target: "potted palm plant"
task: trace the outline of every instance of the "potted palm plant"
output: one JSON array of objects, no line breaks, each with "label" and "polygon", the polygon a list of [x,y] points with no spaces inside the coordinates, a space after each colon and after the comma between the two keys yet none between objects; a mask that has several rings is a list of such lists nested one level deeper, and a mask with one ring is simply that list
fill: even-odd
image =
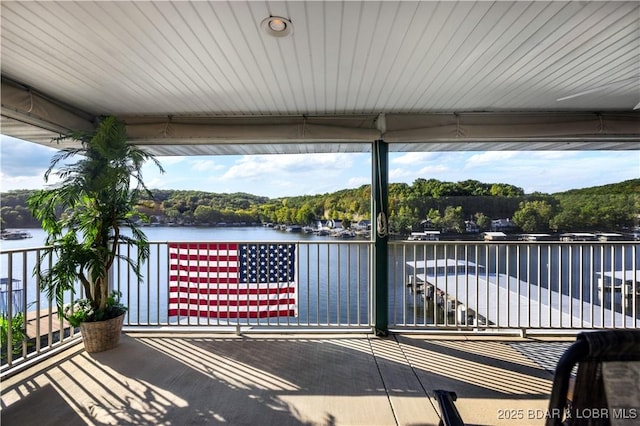
[{"label": "potted palm plant", "polygon": [[[141,168],[149,159],[164,173],[162,166],[153,156],[128,142],[124,123],[111,116],[101,119],[94,132],[72,132],[54,139],[55,143],[69,139],[79,142],[79,146],[58,151],[53,157],[44,177],[47,183],[52,172],[60,181],[35,193],[28,199],[28,206],[33,216],[39,220],[47,234],[46,249],[42,255],[42,265],[46,265],[50,255],[55,260],[49,269],[37,269],[42,288],[51,299],[55,299],[59,315],[75,327],[79,326],[87,352],[97,352],[109,349],[118,343],[126,310],[110,282],[110,270],[116,258],[126,262],[141,280],[141,265],[149,256],[148,240],[135,221],[143,216],[135,210],[142,193],[152,196],[143,181]],[[81,286],[82,297],[65,306],[65,296],[73,292],[77,281]],[[119,252],[118,247],[121,242],[135,247],[137,253],[136,260]],[[80,156],[75,163],[70,159]]]}]

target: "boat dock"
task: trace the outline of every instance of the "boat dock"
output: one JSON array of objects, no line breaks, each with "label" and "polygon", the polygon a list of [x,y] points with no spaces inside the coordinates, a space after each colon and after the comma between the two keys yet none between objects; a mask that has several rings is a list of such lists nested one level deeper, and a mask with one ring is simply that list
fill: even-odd
[{"label": "boat dock", "polygon": [[[428,298],[435,293],[443,295],[449,312],[455,310],[458,324],[480,326],[488,324],[502,328],[563,328],[640,327],[640,320],[592,302],[582,300],[580,295],[567,295],[503,274],[487,273],[483,267],[467,261],[447,259],[439,259],[435,261],[410,261],[405,264],[416,272],[410,277],[408,285]],[[478,323],[474,324],[477,313]]]},{"label": "boat dock", "polygon": [[640,270],[635,271],[629,270],[597,273],[598,281],[598,293],[599,301],[605,305],[610,305],[612,294],[614,299],[614,304],[622,304],[624,302],[627,306],[632,305],[634,294],[636,298],[640,297]]},{"label": "boat dock", "polygon": [[15,229],[6,229],[8,230],[3,230],[0,234],[0,239],[7,240],[19,240],[23,239],[32,238],[32,236],[28,231]]},{"label": "boat dock", "polygon": [[28,312],[26,316],[26,333],[29,338],[43,337],[50,333],[55,333],[70,328],[70,324],[65,320],[60,320],[57,315],[57,311],[54,307],[50,314],[49,310],[33,311]]}]

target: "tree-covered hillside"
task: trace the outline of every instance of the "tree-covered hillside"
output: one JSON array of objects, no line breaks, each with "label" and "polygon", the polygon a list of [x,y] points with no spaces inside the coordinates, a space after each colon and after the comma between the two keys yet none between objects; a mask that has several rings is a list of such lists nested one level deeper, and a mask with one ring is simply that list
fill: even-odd
[{"label": "tree-covered hillside", "polygon": [[584,229],[621,229],[640,225],[640,178],[619,183],[583,189],[577,189],[555,194],[554,197],[557,202],[556,213],[551,220],[551,226],[558,229],[573,229],[581,225]]},{"label": "tree-covered hillside", "polygon": [[[469,223],[474,223],[481,231],[490,229],[492,220],[508,218],[524,232],[595,230],[625,230],[640,224],[640,178],[614,184],[550,194],[536,193],[526,195],[521,188],[505,183],[484,183],[474,180],[455,182],[444,182],[433,179],[418,179],[411,184],[399,183],[391,184],[389,190],[390,226],[392,231],[405,234],[428,225],[447,232],[465,232]],[[151,218],[151,222],[212,226],[223,222],[229,224],[244,224],[266,222],[307,225],[321,219],[339,219],[348,223],[370,218],[370,185],[364,185],[355,189],[346,189],[331,193],[272,199],[244,193],[223,194],[198,191],[154,190],[154,198],[142,201],[138,211]],[[26,200],[34,191],[20,190],[1,194],[1,215],[3,228],[37,227],[38,223],[33,219],[26,208]]]}]

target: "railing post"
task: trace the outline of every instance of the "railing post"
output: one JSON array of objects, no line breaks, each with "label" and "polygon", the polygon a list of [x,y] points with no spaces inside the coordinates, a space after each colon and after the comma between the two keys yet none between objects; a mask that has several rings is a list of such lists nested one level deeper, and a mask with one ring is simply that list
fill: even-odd
[{"label": "railing post", "polygon": [[375,329],[376,335],[387,335],[388,331],[388,212],[388,144],[381,140],[377,140],[373,143],[372,150],[372,237],[374,242],[371,261],[372,269],[372,278],[375,314]]}]

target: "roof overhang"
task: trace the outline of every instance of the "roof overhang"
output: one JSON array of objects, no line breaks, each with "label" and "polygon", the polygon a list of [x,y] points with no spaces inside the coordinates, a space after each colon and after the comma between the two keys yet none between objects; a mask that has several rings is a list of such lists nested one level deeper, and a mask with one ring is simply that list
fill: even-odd
[{"label": "roof overhang", "polygon": [[[640,129],[637,112],[588,113],[584,112],[536,112],[480,113],[466,112],[460,113],[295,116],[225,116],[203,117],[175,116],[122,116],[131,140],[156,155],[211,155],[334,152],[368,152],[374,140],[383,140],[391,144],[391,151],[556,150],[593,150],[602,149],[617,150],[640,149]],[[53,137],[73,129],[90,130],[97,119],[9,81],[2,81],[2,123],[5,134],[47,145]]]},{"label": "roof overhang", "polygon": [[[2,134],[43,144],[70,130],[90,130],[101,115],[113,115],[125,121],[132,141],[157,155],[204,155],[370,151],[373,140],[385,140],[393,151],[545,150],[640,149],[640,90],[639,52],[640,32],[640,4],[633,1],[607,2],[213,2],[147,2],[125,1],[77,2],[52,1],[48,2],[2,2]],[[261,30],[260,21],[271,15],[285,16],[296,29],[285,37],[272,37]]]}]

